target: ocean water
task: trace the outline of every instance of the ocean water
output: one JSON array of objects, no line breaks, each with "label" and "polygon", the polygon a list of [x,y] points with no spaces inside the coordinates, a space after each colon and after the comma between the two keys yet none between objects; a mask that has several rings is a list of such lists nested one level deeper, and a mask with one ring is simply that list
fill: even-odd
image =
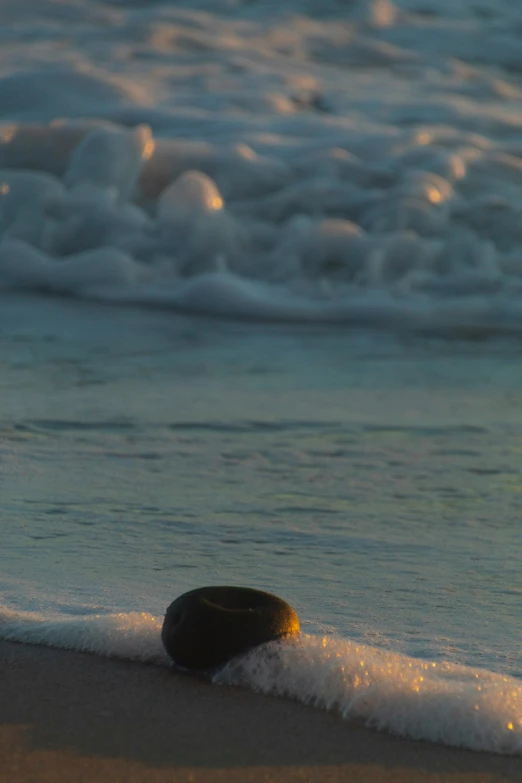
[{"label": "ocean water", "polygon": [[521,526],[522,460],[522,252],[520,248],[522,207],[522,9],[507,0],[396,0],[295,0],[286,2],[3,0],[0,20],[0,637],[168,665],[159,637],[164,608],[180,593],[203,584],[245,584],[275,592],[297,607],[304,633],[296,643],[268,645],[231,664],[213,677],[333,710],[396,734],[482,750],[522,754]]}]

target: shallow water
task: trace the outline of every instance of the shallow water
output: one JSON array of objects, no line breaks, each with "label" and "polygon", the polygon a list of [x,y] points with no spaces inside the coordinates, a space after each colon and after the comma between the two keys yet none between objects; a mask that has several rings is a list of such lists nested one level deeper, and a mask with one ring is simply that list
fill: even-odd
[{"label": "shallow water", "polygon": [[429,0],[259,3],[18,2],[0,8],[0,632],[3,637],[166,663],[158,637],[163,610],[176,594],[205,583],[247,584],[276,592],[296,605],[306,634],[296,646],[259,652],[223,673],[221,678],[328,707],[397,733],[475,748],[522,752],[522,637],[519,630],[522,445],[520,193],[522,162],[520,12],[513,3],[433,3]]},{"label": "shallow water", "polygon": [[333,632],[416,655],[484,666],[518,675],[522,668],[517,606],[522,585],[518,567],[520,474],[520,394],[512,344],[479,345],[388,339],[331,331],[272,330],[142,313],[19,299],[11,312],[32,314],[4,331],[2,346],[2,485],[4,537],[9,556],[1,566],[8,601],[28,609],[19,582],[38,593],[35,607],[61,606],[64,611],[136,609],[158,613],[177,592],[204,583],[250,583],[284,593],[304,614],[307,630]]}]

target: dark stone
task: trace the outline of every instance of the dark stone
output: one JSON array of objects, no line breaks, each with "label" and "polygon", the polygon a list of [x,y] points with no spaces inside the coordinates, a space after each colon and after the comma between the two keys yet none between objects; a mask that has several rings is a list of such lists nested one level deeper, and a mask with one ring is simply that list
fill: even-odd
[{"label": "dark stone", "polygon": [[162,642],[167,652],[177,666],[194,670],[212,669],[222,666],[233,658],[261,644],[299,633],[299,619],[291,606],[277,596],[251,588],[220,586],[211,586],[190,591],[177,598],[167,609],[162,629]]}]

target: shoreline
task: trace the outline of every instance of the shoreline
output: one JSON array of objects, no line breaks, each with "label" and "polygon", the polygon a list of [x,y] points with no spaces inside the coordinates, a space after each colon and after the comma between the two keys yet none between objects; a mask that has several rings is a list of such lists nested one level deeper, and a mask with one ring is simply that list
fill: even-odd
[{"label": "shoreline", "polygon": [[353,783],[501,783],[522,781],[522,758],[469,751],[395,737],[345,720],[337,715],[288,700],[257,694],[247,689],[212,685],[208,681],[165,668],[68,651],[1,641],[0,646],[0,782],[5,783],[67,783],[126,782],[131,783],[221,783],[283,783],[346,781]]}]

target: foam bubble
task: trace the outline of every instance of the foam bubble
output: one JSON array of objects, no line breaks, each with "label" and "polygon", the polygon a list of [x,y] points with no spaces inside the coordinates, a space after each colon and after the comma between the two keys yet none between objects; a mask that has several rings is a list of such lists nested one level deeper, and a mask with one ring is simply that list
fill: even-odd
[{"label": "foam bubble", "polygon": [[184,174],[163,192],[159,200],[157,216],[160,223],[168,223],[172,221],[181,221],[222,210],[224,202],[215,183],[207,176],[197,171],[189,171]]},{"label": "foam bubble", "polygon": [[61,182],[51,175],[34,171],[6,169],[0,171],[0,236],[9,236],[27,241],[37,247],[46,248],[48,241],[48,235],[51,228],[47,211],[52,205],[63,202],[65,195],[65,190]]},{"label": "foam bubble", "polygon": [[175,254],[178,259],[178,270],[184,274],[200,274],[224,267],[235,254],[236,233],[233,221],[225,208],[223,199],[216,185],[211,178],[197,171],[188,171],[181,176],[162,193],[158,203],[157,218],[161,244]]},{"label": "foam bubble", "polygon": [[144,211],[132,203],[118,204],[113,188],[102,193],[83,188],[66,198],[55,202],[45,208],[47,215],[54,220],[48,231],[48,251],[59,257],[94,249],[101,246],[112,246],[124,250],[133,248],[149,231],[152,223]]},{"label": "foam bubble", "polygon": [[144,162],[150,158],[153,152],[154,146],[150,128],[143,125],[132,130],[118,129],[107,127],[95,128],[87,134],[75,149],[64,177],[64,184],[71,190],[83,190],[95,188],[101,190],[114,189],[120,202],[130,200],[136,185]]}]

